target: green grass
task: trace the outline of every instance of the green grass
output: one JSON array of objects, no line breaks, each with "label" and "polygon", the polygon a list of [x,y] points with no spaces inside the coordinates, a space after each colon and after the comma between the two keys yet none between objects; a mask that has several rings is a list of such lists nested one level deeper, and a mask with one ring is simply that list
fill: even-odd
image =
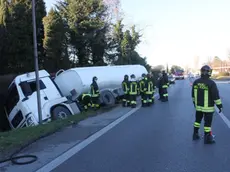
[{"label": "green grass", "polygon": [[76,124],[80,121],[81,121],[89,117],[96,116],[97,113],[101,113],[106,112],[110,110],[115,107],[106,107],[108,108],[103,108],[97,112],[90,111],[85,113],[82,113],[68,117],[67,119],[59,120],[54,121],[47,124],[44,124],[32,127],[22,128],[16,130],[12,130],[7,132],[0,132],[0,152],[6,152],[10,150],[19,148],[25,146],[25,145],[47,135],[49,135],[59,130],[71,125]]}]

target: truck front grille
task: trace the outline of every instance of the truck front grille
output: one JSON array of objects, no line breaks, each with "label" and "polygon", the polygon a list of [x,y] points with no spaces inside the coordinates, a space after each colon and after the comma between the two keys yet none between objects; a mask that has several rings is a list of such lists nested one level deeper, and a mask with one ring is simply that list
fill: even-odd
[{"label": "truck front grille", "polygon": [[11,122],[14,128],[18,128],[17,127],[21,122],[23,119],[23,115],[21,111],[19,111],[15,116],[12,121],[13,122]]}]

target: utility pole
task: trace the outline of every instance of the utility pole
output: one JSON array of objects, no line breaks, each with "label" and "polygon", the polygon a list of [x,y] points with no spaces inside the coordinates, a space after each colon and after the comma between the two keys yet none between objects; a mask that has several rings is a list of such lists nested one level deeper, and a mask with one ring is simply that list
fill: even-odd
[{"label": "utility pole", "polygon": [[32,0],[32,12],[33,28],[33,35],[34,51],[34,58],[35,68],[36,80],[37,96],[37,106],[38,110],[39,124],[43,123],[42,122],[42,118],[41,103],[40,89],[39,72],[38,61],[37,44],[37,39],[36,22],[36,14],[35,10],[36,12],[35,4],[36,6],[35,0]]}]

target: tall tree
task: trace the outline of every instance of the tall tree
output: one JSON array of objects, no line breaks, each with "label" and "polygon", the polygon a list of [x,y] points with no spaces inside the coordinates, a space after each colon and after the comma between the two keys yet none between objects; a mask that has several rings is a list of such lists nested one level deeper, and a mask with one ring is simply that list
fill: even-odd
[{"label": "tall tree", "polygon": [[[4,25],[6,33],[4,36],[5,40],[4,46],[6,47],[1,55],[1,56],[6,57],[8,63],[6,72],[15,72],[13,73],[32,71],[34,66],[33,57],[33,38],[32,17],[31,0],[18,0],[6,1],[2,0],[3,4],[9,4],[4,6],[4,11],[0,11],[4,13],[4,20]],[[40,23],[42,22],[42,18],[46,15],[44,1],[42,0],[38,0],[36,6],[37,21],[38,39],[37,37],[38,43],[38,48],[41,52],[42,40],[43,39],[42,26]],[[42,53],[39,53],[39,57],[40,55]]]},{"label": "tall tree", "polygon": [[68,30],[67,29],[61,17],[58,12],[53,9],[51,9],[47,16],[43,19],[44,26],[45,38],[43,43],[46,55],[45,59],[44,60],[44,68],[49,71],[52,72],[56,72],[58,69],[62,68],[66,69],[70,67],[70,64],[69,55],[67,51],[67,36],[66,34]]},{"label": "tall tree", "polygon": [[6,49],[6,45],[5,47],[7,39],[6,28],[6,20],[8,16],[8,1],[6,0],[1,0],[0,3],[0,65],[1,71],[0,69],[0,74],[3,74],[7,72],[8,64],[7,60],[7,56],[5,56],[4,52]]},{"label": "tall tree", "polygon": [[[73,52],[77,55],[78,61],[78,66],[83,66],[88,65],[92,61],[92,57],[90,60],[90,53],[92,46],[91,41],[100,31],[104,26],[105,28],[105,22],[104,17],[105,19],[106,6],[105,6],[103,1],[101,0],[65,0],[64,2],[60,2],[58,6],[59,11],[60,11],[67,22],[70,28],[70,41],[71,45],[75,48],[75,52]],[[100,41],[101,40],[101,36],[99,36]],[[95,54],[94,57],[95,59]]]}]

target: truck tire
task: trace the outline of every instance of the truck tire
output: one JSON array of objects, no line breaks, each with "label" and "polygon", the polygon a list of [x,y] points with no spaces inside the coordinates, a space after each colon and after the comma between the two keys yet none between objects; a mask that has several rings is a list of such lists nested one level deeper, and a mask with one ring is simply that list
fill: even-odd
[{"label": "truck tire", "polygon": [[65,107],[61,106],[58,106],[54,108],[51,113],[52,119],[52,120],[63,119],[67,118],[68,116],[72,115],[70,111]]},{"label": "truck tire", "polygon": [[106,106],[111,105],[115,105],[116,101],[116,100],[113,94],[110,90],[105,90],[101,92],[101,97],[102,103],[106,105]]}]

